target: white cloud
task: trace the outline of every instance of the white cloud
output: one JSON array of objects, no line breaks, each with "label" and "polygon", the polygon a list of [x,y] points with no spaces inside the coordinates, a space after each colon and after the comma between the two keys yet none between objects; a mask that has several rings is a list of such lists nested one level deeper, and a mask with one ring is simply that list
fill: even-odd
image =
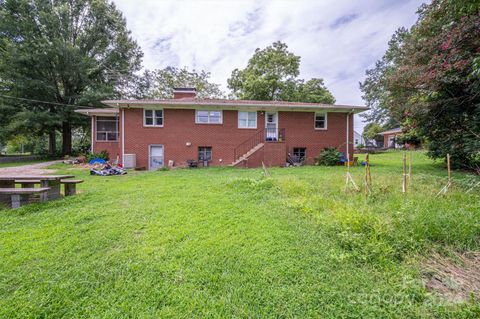
[{"label": "white cloud", "polygon": [[[232,1],[197,0],[169,1],[141,0],[113,0],[126,17],[128,27],[144,51],[144,66],[150,69],[170,66],[187,67],[211,72],[213,81],[221,84],[226,90],[226,81],[233,69],[244,67],[256,48],[263,48],[275,41],[280,40],[288,44],[290,50],[301,57],[301,78],[323,77],[327,85],[336,98],[338,103],[363,105],[358,83],[364,79],[365,70],[373,65],[384,53],[389,39],[395,30],[402,26],[409,27],[416,21],[416,10],[421,4],[422,0],[365,0],[361,1],[347,0],[305,0],[289,1],[285,0],[267,1],[240,0]],[[356,121],[359,131],[362,124]]]}]

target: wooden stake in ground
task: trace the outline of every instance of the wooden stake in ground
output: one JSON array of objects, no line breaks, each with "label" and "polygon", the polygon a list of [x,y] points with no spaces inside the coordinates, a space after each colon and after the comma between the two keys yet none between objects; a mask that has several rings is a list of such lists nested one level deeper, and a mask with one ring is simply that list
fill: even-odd
[{"label": "wooden stake in ground", "polygon": [[350,115],[354,113],[352,108],[352,112],[347,114],[346,119],[346,144],[345,142],[346,150],[346,159],[347,171],[346,178],[345,191],[347,191],[349,183],[350,181],[356,191],[357,191],[361,190],[359,188],[354,181],[350,173],[350,165],[349,140],[350,133],[349,132],[349,126],[350,128],[349,121]]},{"label": "wooden stake in ground", "polygon": [[451,185],[452,184],[451,175],[450,158],[450,154],[447,154],[447,161],[448,179],[447,184],[443,187],[437,195],[438,196],[441,194],[446,194],[446,193]]},{"label": "wooden stake in ground", "polygon": [[407,183],[407,171],[406,158],[406,154],[404,154],[403,159],[403,171],[402,188],[402,193],[406,193]]},{"label": "wooden stake in ground", "polygon": [[368,175],[369,185],[372,186],[372,180],[370,166],[369,158],[369,154],[367,154],[367,158],[366,160],[368,167]]},{"label": "wooden stake in ground", "polygon": [[346,178],[345,191],[347,191],[349,183],[351,183],[356,191],[360,191],[359,187],[357,186],[352,177],[350,173],[350,164],[347,160],[346,166],[347,164],[347,171]]},{"label": "wooden stake in ground", "polygon": [[365,173],[364,182],[365,192],[365,196],[368,196],[371,192],[371,177],[369,161],[369,155],[367,152],[366,156],[365,165]]},{"label": "wooden stake in ground", "polygon": [[267,177],[271,176],[270,175],[263,161],[262,162],[262,167],[264,172],[264,176]]},{"label": "wooden stake in ground", "polygon": [[412,155],[410,151],[409,156],[409,161],[408,178],[408,188],[411,189],[412,173]]},{"label": "wooden stake in ground", "polygon": [[447,161],[448,177],[448,183],[451,184],[451,173],[450,158],[450,154],[447,154]]}]

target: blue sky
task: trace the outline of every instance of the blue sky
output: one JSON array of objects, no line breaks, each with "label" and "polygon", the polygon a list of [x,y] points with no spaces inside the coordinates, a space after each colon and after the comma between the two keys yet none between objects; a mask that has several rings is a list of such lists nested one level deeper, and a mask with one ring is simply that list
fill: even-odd
[{"label": "blue sky", "polygon": [[[394,31],[400,27],[409,27],[417,20],[416,9],[425,1],[417,0],[316,0],[283,0],[261,1],[239,0],[235,1],[191,0],[174,1],[152,0],[113,0],[127,18],[127,25],[145,54],[143,61],[144,67],[151,69],[172,66],[209,71],[213,82],[221,84],[223,89],[227,90],[226,81],[234,68],[244,68],[256,48],[263,48],[278,40],[288,44],[290,50],[301,57],[301,78],[321,77],[337,99],[337,103],[364,105],[358,83],[364,79],[366,69],[372,67],[385,51],[389,40]],[[355,124],[357,130],[361,131],[362,124],[358,119]]]}]

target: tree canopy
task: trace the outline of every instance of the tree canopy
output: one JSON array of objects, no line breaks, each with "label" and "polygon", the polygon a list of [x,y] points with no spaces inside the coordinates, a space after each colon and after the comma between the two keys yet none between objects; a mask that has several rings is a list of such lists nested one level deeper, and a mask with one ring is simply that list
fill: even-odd
[{"label": "tree canopy", "polygon": [[324,103],[333,104],[335,100],[332,94],[328,90],[325,85],[323,79],[316,78],[306,81],[299,79],[300,57],[288,51],[287,45],[281,42],[276,42],[264,49],[257,48],[254,54],[249,60],[246,68],[242,70],[238,69],[233,70],[231,76],[228,80],[228,86],[236,97],[241,99],[262,100],[272,100],[295,101]]},{"label": "tree canopy", "polygon": [[144,98],[159,99],[173,98],[173,89],[177,87],[194,87],[197,91],[197,97],[202,98],[222,98],[226,96],[220,88],[220,84],[210,83],[210,73],[203,70],[199,72],[194,70],[190,71],[186,68],[167,67],[163,69],[151,70],[146,70],[140,75],[135,76],[133,81],[129,81],[129,86],[125,91],[125,97],[140,99]]},{"label": "tree canopy", "polygon": [[292,99],[295,101],[318,103],[335,104],[335,99],[331,92],[327,89],[324,83],[324,80],[320,78],[313,78],[305,82],[302,80],[298,81],[297,90],[297,95]]},{"label": "tree canopy", "polygon": [[0,68],[1,94],[12,98],[19,97],[26,99],[50,102],[58,104],[37,103],[25,100],[11,99],[7,101],[3,99],[3,108],[8,108],[8,112],[12,113],[6,131],[13,132],[21,131],[42,133],[49,132],[51,140],[55,138],[55,131],[59,129],[62,133],[62,153],[68,155],[71,151],[71,142],[72,128],[86,121],[73,112],[80,105],[96,105],[103,99],[118,96],[117,83],[119,77],[131,75],[140,68],[142,52],[127,30],[125,20],[115,5],[104,0],[57,0],[53,1],[31,0],[2,0],[0,4]]},{"label": "tree canopy", "polygon": [[382,142],[383,144],[383,136],[378,134],[386,130],[379,124],[374,122],[372,122],[367,124],[364,128],[363,135],[367,141],[370,140],[374,140],[377,142]]},{"label": "tree canopy", "polygon": [[454,164],[460,167],[478,169],[480,165],[480,75],[480,24],[479,3],[465,0],[434,0],[428,5],[423,5],[419,10],[419,19],[409,31],[399,30],[393,37],[385,56],[377,63],[375,68],[367,71],[367,78],[361,86],[368,105],[373,107],[372,120],[388,119],[401,123],[404,133],[413,138],[422,138],[426,140],[429,155],[434,158],[443,158],[447,153],[451,154]]}]

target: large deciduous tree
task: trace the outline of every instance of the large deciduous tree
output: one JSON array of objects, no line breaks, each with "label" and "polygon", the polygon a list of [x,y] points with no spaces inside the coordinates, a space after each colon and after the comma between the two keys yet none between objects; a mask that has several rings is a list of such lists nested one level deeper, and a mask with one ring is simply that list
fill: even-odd
[{"label": "large deciduous tree", "polygon": [[332,104],[335,103],[335,99],[333,95],[326,87],[323,79],[317,78],[313,78],[305,82],[301,81],[300,82],[297,87],[297,95],[292,99],[295,101]]},{"label": "large deciduous tree", "polygon": [[13,130],[49,132],[52,148],[55,144],[55,130],[62,131],[62,154],[70,154],[72,144],[72,128],[82,123],[82,119],[73,111],[80,105],[97,105],[101,99],[117,96],[118,78],[124,76],[129,76],[140,68],[142,53],[135,41],[131,38],[125,20],[113,4],[103,0],[0,0],[0,79],[2,79],[2,93],[11,97],[58,103],[62,105],[27,102],[13,99],[2,104],[15,105],[16,110],[8,127]]},{"label": "large deciduous tree", "polygon": [[325,86],[323,80],[315,78],[306,82],[302,79],[298,79],[300,64],[300,57],[288,51],[287,45],[281,42],[276,42],[264,49],[256,49],[254,54],[249,60],[246,68],[242,70],[238,69],[233,70],[231,76],[228,80],[228,86],[236,97],[241,99],[262,100],[272,100],[295,101],[325,103],[334,103],[335,99]]},{"label": "large deciduous tree", "polygon": [[363,135],[366,141],[374,140],[377,144],[378,145],[379,143],[383,144],[383,136],[379,134],[384,131],[385,131],[384,126],[383,128],[380,124],[373,122],[367,124],[364,128]]},{"label": "large deciduous tree", "polygon": [[174,88],[183,87],[192,87],[197,89],[197,97],[202,98],[225,98],[224,92],[220,88],[220,84],[210,83],[210,73],[203,70],[199,72],[195,71],[189,71],[186,67],[182,68],[167,67],[163,69],[146,70],[141,74],[128,78],[122,90],[123,97],[127,98],[142,99],[148,98],[151,99],[165,99],[172,98]]},{"label": "large deciduous tree", "polygon": [[388,49],[382,58],[375,63],[375,67],[366,71],[366,79],[360,85],[363,95],[362,97],[371,111],[360,115],[370,122],[382,123],[387,128],[392,128],[400,125],[399,120],[402,114],[396,114],[394,109],[390,108],[390,98],[388,84],[388,76],[395,72],[397,66],[402,53],[401,48],[404,41],[408,36],[408,31],[404,28],[399,28],[394,34],[388,44]]},{"label": "large deciduous tree", "polygon": [[176,87],[192,87],[197,89],[197,97],[202,98],[223,98],[225,95],[220,88],[220,84],[210,83],[210,73],[202,70],[203,71],[198,72],[194,70],[190,71],[186,68],[167,67],[167,68],[154,71],[154,83],[152,93],[155,98],[173,98],[173,89]]},{"label": "large deciduous tree", "polygon": [[[451,154],[453,162],[459,167],[480,169],[480,7],[480,3],[464,0],[433,0],[431,4],[422,6],[419,11],[419,19],[409,32],[403,32],[400,41],[393,39],[385,57],[378,63],[376,69],[367,71],[367,79],[362,86],[367,102],[374,101],[377,115],[390,117],[401,123],[405,132],[426,139],[429,155],[434,158],[443,158],[447,153]],[[388,53],[395,51],[395,59],[389,59]]]}]

